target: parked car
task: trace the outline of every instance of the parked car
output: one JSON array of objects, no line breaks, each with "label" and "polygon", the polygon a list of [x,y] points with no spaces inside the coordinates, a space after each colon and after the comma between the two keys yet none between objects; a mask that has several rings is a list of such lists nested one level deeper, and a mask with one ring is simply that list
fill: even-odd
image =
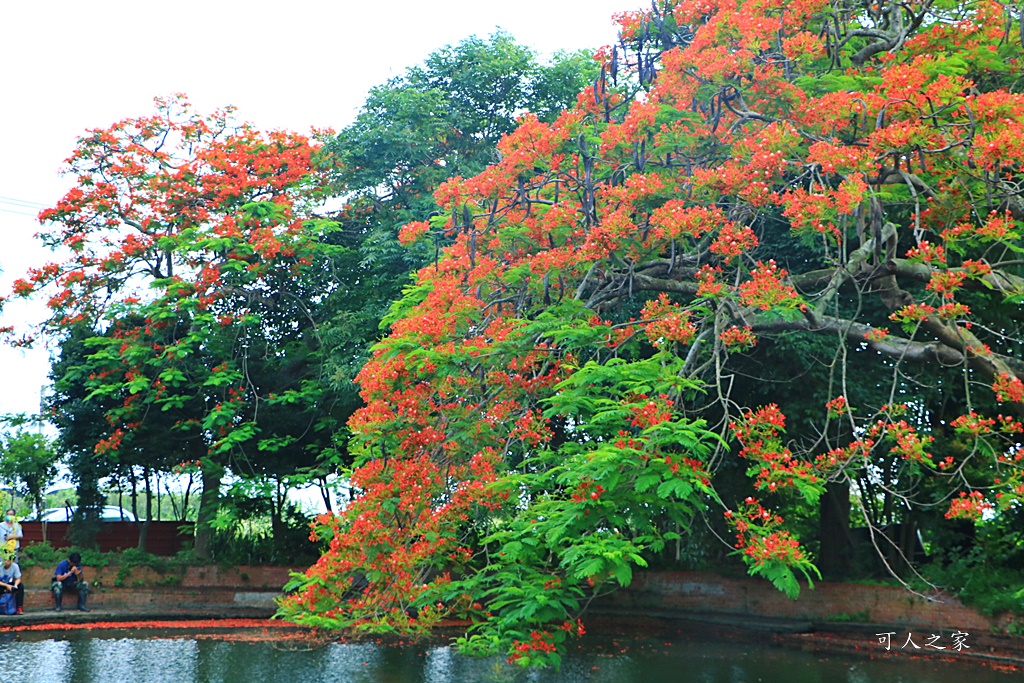
[{"label": "parked car", "polygon": [[[27,517],[22,521],[65,522],[69,522],[77,509],[73,506],[62,508],[58,508],[46,509],[37,517],[33,515]],[[128,521],[133,522],[138,521],[135,515],[131,512],[117,506],[105,506],[101,509],[100,518],[101,521]]]}]

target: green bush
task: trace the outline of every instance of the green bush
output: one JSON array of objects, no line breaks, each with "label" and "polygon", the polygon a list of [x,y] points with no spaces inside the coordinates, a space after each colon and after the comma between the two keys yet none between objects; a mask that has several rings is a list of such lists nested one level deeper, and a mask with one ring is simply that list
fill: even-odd
[{"label": "green bush", "polygon": [[61,548],[55,548],[48,542],[30,544],[21,548],[19,555],[19,563],[20,567],[42,566],[55,568],[58,563],[67,558],[73,552],[81,553],[82,561],[85,566],[101,567],[116,563],[117,559],[110,558],[115,553],[103,553],[93,549],[73,547]]},{"label": "green bush", "polygon": [[978,545],[966,550],[959,549],[946,555],[945,562],[937,562],[925,568],[926,578],[956,594],[964,604],[969,605],[990,616],[1006,612],[1024,616],[1024,571],[1016,567],[993,563],[991,555]]},{"label": "green bush", "polygon": [[133,548],[118,551],[106,552],[79,547],[55,548],[47,541],[24,546],[21,551],[19,562],[22,567],[42,566],[47,567],[54,567],[73,552],[79,552],[82,558],[83,565],[90,567],[102,567],[117,565],[124,569],[146,566],[161,574],[176,568],[193,564],[191,552],[179,554],[173,557],[159,556]]},{"label": "green bush", "polygon": [[249,565],[310,565],[316,562],[322,549],[310,541],[309,517],[293,506],[288,506],[283,513],[280,524],[275,534],[270,516],[264,508],[267,501],[257,500],[248,501],[244,506],[237,498],[233,500],[225,499],[213,527],[211,546],[212,559],[219,564],[228,566]]}]

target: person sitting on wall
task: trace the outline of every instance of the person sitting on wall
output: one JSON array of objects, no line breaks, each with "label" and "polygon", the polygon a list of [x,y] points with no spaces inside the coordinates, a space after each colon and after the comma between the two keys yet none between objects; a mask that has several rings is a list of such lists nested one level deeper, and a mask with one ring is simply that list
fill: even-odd
[{"label": "person sitting on wall", "polygon": [[56,567],[51,590],[54,595],[56,606],[56,611],[62,611],[62,599],[64,591],[71,591],[77,593],[78,599],[78,610],[85,612],[91,611],[86,606],[88,591],[88,582],[84,581],[80,553],[72,552],[66,560],[62,560]]},{"label": "person sitting on wall", "polygon": [[3,521],[0,521],[0,550],[11,553],[17,560],[17,555],[20,548],[20,542],[23,537],[21,526],[17,523],[17,519],[13,507],[6,510]]},{"label": "person sitting on wall", "polygon": [[4,552],[3,563],[2,568],[0,568],[0,591],[13,593],[16,607],[16,614],[23,614],[24,590],[24,586],[22,582],[22,574],[19,566],[14,560],[13,554]]}]

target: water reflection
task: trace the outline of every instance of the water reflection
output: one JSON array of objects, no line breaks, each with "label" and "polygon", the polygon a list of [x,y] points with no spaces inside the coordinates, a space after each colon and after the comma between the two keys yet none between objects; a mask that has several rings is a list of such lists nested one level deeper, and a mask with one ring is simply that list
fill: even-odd
[{"label": "water reflection", "polygon": [[0,673],[7,682],[23,681],[27,683],[68,683],[74,671],[72,649],[72,643],[51,640],[34,643],[6,643],[0,645]]},{"label": "water reflection", "polygon": [[72,647],[68,653],[71,675],[63,679],[58,678],[53,680],[66,680],[70,683],[105,683],[115,681],[146,681],[150,683],[173,683],[196,680],[196,666],[198,643],[192,640],[161,640],[156,648],[153,641],[132,638],[112,639],[94,638],[71,643]]},{"label": "water reflection", "polygon": [[0,643],[0,683],[291,683],[505,683],[525,681],[531,683],[878,683],[1007,683],[1016,675],[950,662],[902,659],[851,660],[777,649],[746,642],[712,641],[633,641],[626,643],[591,638],[567,656],[561,671],[522,672],[500,660],[466,659],[445,646],[408,645],[399,647],[337,643],[311,649],[287,643],[156,637],[152,632],[114,632],[95,634],[56,634],[49,640],[33,636]]}]

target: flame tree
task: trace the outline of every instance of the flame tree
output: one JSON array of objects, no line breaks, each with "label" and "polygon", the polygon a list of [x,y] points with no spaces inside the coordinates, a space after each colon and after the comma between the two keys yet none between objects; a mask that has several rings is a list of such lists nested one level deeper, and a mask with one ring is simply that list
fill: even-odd
[{"label": "flame tree", "polygon": [[[473,178],[448,180],[435,193],[446,214],[402,229],[407,242],[435,232],[455,242],[423,270],[387,319],[391,331],[358,377],[366,405],[350,422],[363,463],[351,474],[357,497],[340,517],[324,517],[318,531],[330,546],[283,606],[284,615],[310,624],[415,630],[448,613],[472,616],[478,629],[460,642],[468,650],[503,652],[523,665],[555,662],[585,600],[609,583],[629,584],[632,570],[706,513],[724,514],[741,560],[791,594],[798,590],[794,570],[814,573],[808,557],[779,511],[798,497],[814,503],[830,485],[855,486],[859,509],[874,534],[909,510],[957,520],[1016,514],[1024,488],[1018,444],[1024,405],[1019,324],[1024,96],[1019,95],[1020,10],[993,2],[919,1],[901,2],[683,0],[620,16],[621,43],[599,53],[603,74],[551,125],[529,116],[500,144],[501,160]],[[802,402],[801,438],[787,440],[784,411],[772,402],[747,404],[756,393],[792,399],[822,396],[815,411]],[[722,501],[713,482],[739,460],[750,479],[748,495]],[[807,375],[807,388],[738,392],[737,386]]]},{"label": "flame tree", "polygon": [[[317,376],[319,345],[313,312],[330,291],[312,277],[324,261],[319,235],[331,226],[312,214],[326,178],[313,166],[318,144],[303,136],[284,132],[263,133],[235,121],[230,108],[205,117],[195,113],[183,95],[157,100],[154,115],[128,119],[83,135],[65,168],[76,184],[55,207],[41,212],[42,238],[62,259],[35,269],[13,284],[16,297],[46,293],[51,314],[43,329],[63,340],[66,356],[56,366],[53,420],[67,427],[65,437],[88,441],[71,446],[94,488],[97,475],[127,466],[161,469],[183,462],[201,470],[203,486],[196,549],[200,557],[209,553],[209,527],[223,473],[290,472],[331,443],[330,396]],[[81,425],[89,409],[103,416],[100,424]]]}]

